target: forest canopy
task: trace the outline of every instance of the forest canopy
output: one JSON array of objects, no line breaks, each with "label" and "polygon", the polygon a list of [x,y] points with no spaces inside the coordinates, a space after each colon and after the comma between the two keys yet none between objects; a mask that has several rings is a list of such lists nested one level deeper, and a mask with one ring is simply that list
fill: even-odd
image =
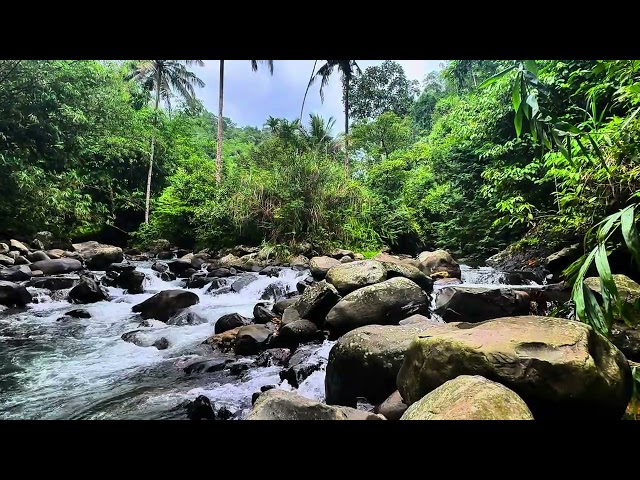
[{"label": "forest canopy", "polygon": [[[8,234],[30,234],[47,229],[59,237],[88,238],[110,229],[127,234],[131,243],[141,244],[161,237],[184,247],[218,247],[239,244],[268,244],[292,251],[304,241],[323,248],[335,246],[373,252],[385,246],[409,254],[425,248],[445,248],[458,255],[487,257],[515,241],[556,245],[577,239],[604,217],[637,201],[640,172],[638,152],[640,90],[638,61],[544,60],[536,61],[452,60],[418,84],[408,79],[399,63],[385,60],[379,67],[349,70],[349,135],[332,133],[343,128],[342,120],[306,114],[304,119],[267,118],[261,127],[239,127],[229,118],[222,119],[221,182],[216,183],[217,117],[171,82],[161,88],[156,102],[153,80],[136,81],[130,63],[99,61],[4,61],[0,61],[0,228]],[[146,186],[152,142],[153,150],[149,223],[144,222]],[[187,64],[177,74],[189,81]],[[340,61],[335,73],[345,78]],[[349,161],[345,169],[345,145]]]}]

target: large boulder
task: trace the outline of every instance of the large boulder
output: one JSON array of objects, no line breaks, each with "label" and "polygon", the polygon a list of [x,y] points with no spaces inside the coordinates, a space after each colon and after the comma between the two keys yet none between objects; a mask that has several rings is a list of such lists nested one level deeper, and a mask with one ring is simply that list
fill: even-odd
[{"label": "large boulder", "polygon": [[216,334],[208,338],[202,343],[223,352],[231,350],[234,346],[237,334],[241,327],[238,327],[220,334]]},{"label": "large boulder", "polygon": [[461,270],[459,265],[447,251],[443,250],[438,250],[431,252],[427,251],[423,252],[418,255],[418,260],[420,263],[422,271],[427,275],[431,276],[461,278]]},{"label": "large boulder", "polygon": [[11,252],[12,251],[16,251],[20,252],[21,255],[26,255],[28,254],[30,249],[23,243],[17,240],[13,239],[11,239],[9,244]]},{"label": "large boulder", "polygon": [[298,255],[290,260],[290,264],[292,268],[307,268],[309,264],[309,260],[306,256],[300,255]]},{"label": "large boulder", "polygon": [[291,306],[286,308],[282,314],[281,323],[281,327],[291,323],[301,320],[300,314],[299,313],[295,306]]},{"label": "large boulder", "polygon": [[402,416],[400,420],[534,420],[533,415],[524,401],[514,392],[505,386],[477,375],[462,375],[446,382],[411,405]]},{"label": "large boulder", "polygon": [[350,250],[340,249],[339,248],[334,250],[328,255],[331,257],[339,260],[346,256],[351,258],[352,260],[354,257],[354,252]]},{"label": "large boulder", "polygon": [[527,315],[530,311],[530,303],[528,293],[507,288],[497,289],[478,287],[466,287],[464,285],[447,287],[439,289],[436,294],[435,311],[445,322],[458,322],[462,321],[474,323],[496,318],[519,315]]},{"label": "large boulder", "polygon": [[406,263],[384,262],[381,264],[385,267],[387,274],[387,278],[402,277],[409,279],[421,287],[427,293],[431,292],[433,289],[434,282],[432,278],[426,275],[417,267]]},{"label": "large boulder", "polygon": [[84,304],[93,303],[106,300],[110,298],[107,290],[94,280],[87,277],[82,277],[80,283],[75,286],[70,290],[68,299],[71,303]]},{"label": "large boulder", "polygon": [[31,269],[25,265],[17,265],[0,270],[0,280],[4,280],[14,282],[24,281],[30,279],[32,275]]},{"label": "large boulder", "polygon": [[407,404],[412,404],[442,384],[460,375],[479,375],[507,386],[523,398],[537,419],[548,418],[621,418],[631,397],[631,374],[627,360],[617,348],[587,325],[579,322],[556,318],[535,316],[501,318],[476,324],[466,323],[454,323],[434,327],[418,334],[407,351],[397,379],[397,387]]},{"label": "large boulder", "polygon": [[326,274],[326,281],[336,287],[336,288],[341,295],[345,295],[359,288],[379,283],[387,279],[387,271],[381,263],[373,260],[363,260],[361,261],[354,261],[347,263],[340,264],[329,269]]},{"label": "large boulder", "polygon": [[237,313],[232,313],[230,314],[226,314],[220,317],[215,323],[214,330],[215,334],[219,334],[235,328],[240,327],[251,324],[251,319],[245,317]]},{"label": "large boulder", "polygon": [[[613,274],[613,279],[619,294],[621,298],[624,302],[633,304],[636,300],[640,299],[640,285],[625,275],[621,274]],[[601,286],[599,277],[587,277],[584,281],[588,288],[600,296],[601,293]]]},{"label": "large boulder", "polygon": [[266,349],[270,338],[273,332],[263,325],[247,325],[239,328],[235,337],[234,352],[238,355],[251,355],[259,353],[262,350]]},{"label": "large boulder", "polygon": [[567,267],[581,256],[581,244],[574,244],[550,255],[545,258],[544,263],[547,268],[550,272],[557,273],[562,272]]},{"label": "large boulder", "polygon": [[428,314],[429,297],[417,284],[403,277],[398,277],[376,284],[361,288],[347,295],[334,306],[326,317],[326,325],[334,334],[341,334],[359,327],[372,324],[387,325],[397,324],[401,320],[413,314],[418,313]]},{"label": "large boulder", "polygon": [[53,291],[72,288],[79,283],[81,277],[75,276],[66,276],[62,277],[52,276],[43,276],[36,278],[31,278],[28,285],[35,288],[44,288]]},{"label": "large boulder", "polygon": [[368,412],[346,407],[329,406],[317,401],[311,400],[291,392],[277,389],[270,389],[260,395],[245,420],[381,420],[379,416]]},{"label": "large boulder", "polygon": [[309,262],[309,266],[311,273],[315,278],[320,279],[324,279],[329,269],[336,266],[341,265],[340,261],[330,257],[324,256],[319,256],[317,257],[313,257]]},{"label": "large boulder", "polygon": [[0,280],[0,304],[8,307],[15,306],[21,307],[24,306],[32,301],[32,296],[24,286],[8,281]]},{"label": "large boulder", "polygon": [[301,343],[324,338],[323,332],[319,331],[315,323],[305,319],[301,319],[296,321],[287,323],[281,327],[276,338],[279,346],[295,346]]},{"label": "large boulder", "polygon": [[116,286],[117,286],[123,289],[129,294],[140,294],[144,292],[145,273],[133,270],[126,270],[121,273],[115,280]]},{"label": "large boulder", "polygon": [[370,325],[352,330],[340,338],[330,351],[325,379],[325,393],[327,403],[351,406],[356,406],[357,397],[363,397],[375,404],[382,402],[396,389],[396,377],[402,365],[406,351],[417,334],[434,326],[426,323],[401,326]]},{"label": "large boulder", "polygon": [[190,261],[179,259],[168,263],[169,270],[173,273],[177,275],[178,277],[182,277],[187,271],[193,270],[193,268]]},{"label": "large boulder", "polygon": [[293,355],[289,358],[287,368],[283,369],[279,375],[282,381],[286,380],[293,388],[299,388],[303,381],[307,378],[314,372],[319,370],[322,365],[320,358],[314,354],[315,350],[310,346],[305,346],[297,349]]},{"label": "large boulder", "polygon": [[620,322],[615,322],[611,328],[611,335],[610,340],[625,356],[628,359],[636,362],[640,362],[640,326],[632,327]]},{"label": "large boulder", "polygon": [[296,304],[300,300],[301,296],[296,296],[288,298],[282,298],[278,300],[274,303],[273,310],[276,313],[282,315],[287,308],[292,306]]},{"label": "large boulder", "polygon": [[59,259],[44,260],[35,262],[30,265],[31,270],[40,270],[46,275],[54,275],[61,274],[73,271],[77,271],[82,269],[82,264],[79,260],[71,258],[61,258]]},{"label": "large boulder", "polygon": [[132,311],[136,313],[141,313],[141,316],[145,319],[153,318],[165,322],[181,310],[192,305],[199,303],[199,297],[195,293],[177,289],[167,290],[158,293],[143,302],[132,307]]},{"label": "large boulder", "polygon": [[77,252],[86,263],[88,268],[95,270],[105,270],[110,264],[122,262],[124,257],[123,252],[121,248],[110,245],[101,244],[95,241],[90,241],[74,244],[73,245],[74,252]]},{"label": "large boulder", "polygon": [[265,302],[260,302],[255,305],[253,310],[254,322],[260,324],[266,324],[273,321],[277,318],[277,315],[269,308],[269,304]]},{"label": "large boulder", "polygon": [[340,301],[341,297],[335,287],[326,281],[321,281],[306,288],[302,295],[297,302],[291,306],[297,310],[300,317],[311,321],[319,325],[322,325],[329,311]]}]

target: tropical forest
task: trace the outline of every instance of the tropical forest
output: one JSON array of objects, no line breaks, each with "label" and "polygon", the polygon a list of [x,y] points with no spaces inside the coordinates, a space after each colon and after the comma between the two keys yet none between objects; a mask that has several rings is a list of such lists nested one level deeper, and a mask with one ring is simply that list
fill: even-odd
[{"label": "tropical forest", "polygon": [[[640,60],[446,60],[419,77],[405,68],[409,61],[312,60],[0,60],[0,419],[371,420],[429,420],[640,419]],[[241,75],[276,87],[283,68],[300,73],[299,96],[288,102],[267,93],[262,103],[228,101]],[[333,99],[337,114],[326,114]]]}]

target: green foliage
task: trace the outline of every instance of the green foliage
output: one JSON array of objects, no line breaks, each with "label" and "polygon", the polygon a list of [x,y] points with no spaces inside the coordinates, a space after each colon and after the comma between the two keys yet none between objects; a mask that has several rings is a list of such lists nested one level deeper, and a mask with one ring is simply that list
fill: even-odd
[{"label": "green foliage", "polygon": [[394,61],[386,60],[379,66],[367,67],[364,72],[354,77],[352,83],[352,90],[349,108],[349,113],[352,118],[358,120],[371,120],[387,112],[391,112],[400,117],[410,114],[414,98],[418,92],[418,82],[408,80],[401,65]]}]

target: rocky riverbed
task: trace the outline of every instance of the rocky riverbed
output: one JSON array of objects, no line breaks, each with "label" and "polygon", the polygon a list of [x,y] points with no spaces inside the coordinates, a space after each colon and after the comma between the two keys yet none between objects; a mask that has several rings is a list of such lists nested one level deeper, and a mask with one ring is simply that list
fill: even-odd
[{"label": "rocky riverbed", "polygon": [[120,248],[89,241],[56,250],[37,238],[30,244],[13,240],[0,243],[0,418],[57,419],[320,419],[543,418],[587,413],[598,418],[621,418],[631,395],[631,377],[626,355],[637,355],[638,344],[628,330],[613,339],[623,352],[582,324],[564,319],[545,317],[553,306],[568,300],[568,290],[561,284],[547,285],[525,273],[499,271],[490,267],[472,268],[457,263],[446,251],[424,252],[415,257],[380,254],[369,261],[348,250],[337,250],[325,256],[297,256],[282,264],[253,247],[240,247],[213,253],[172,250],[163,242],[152,252],[123,252]]}]

